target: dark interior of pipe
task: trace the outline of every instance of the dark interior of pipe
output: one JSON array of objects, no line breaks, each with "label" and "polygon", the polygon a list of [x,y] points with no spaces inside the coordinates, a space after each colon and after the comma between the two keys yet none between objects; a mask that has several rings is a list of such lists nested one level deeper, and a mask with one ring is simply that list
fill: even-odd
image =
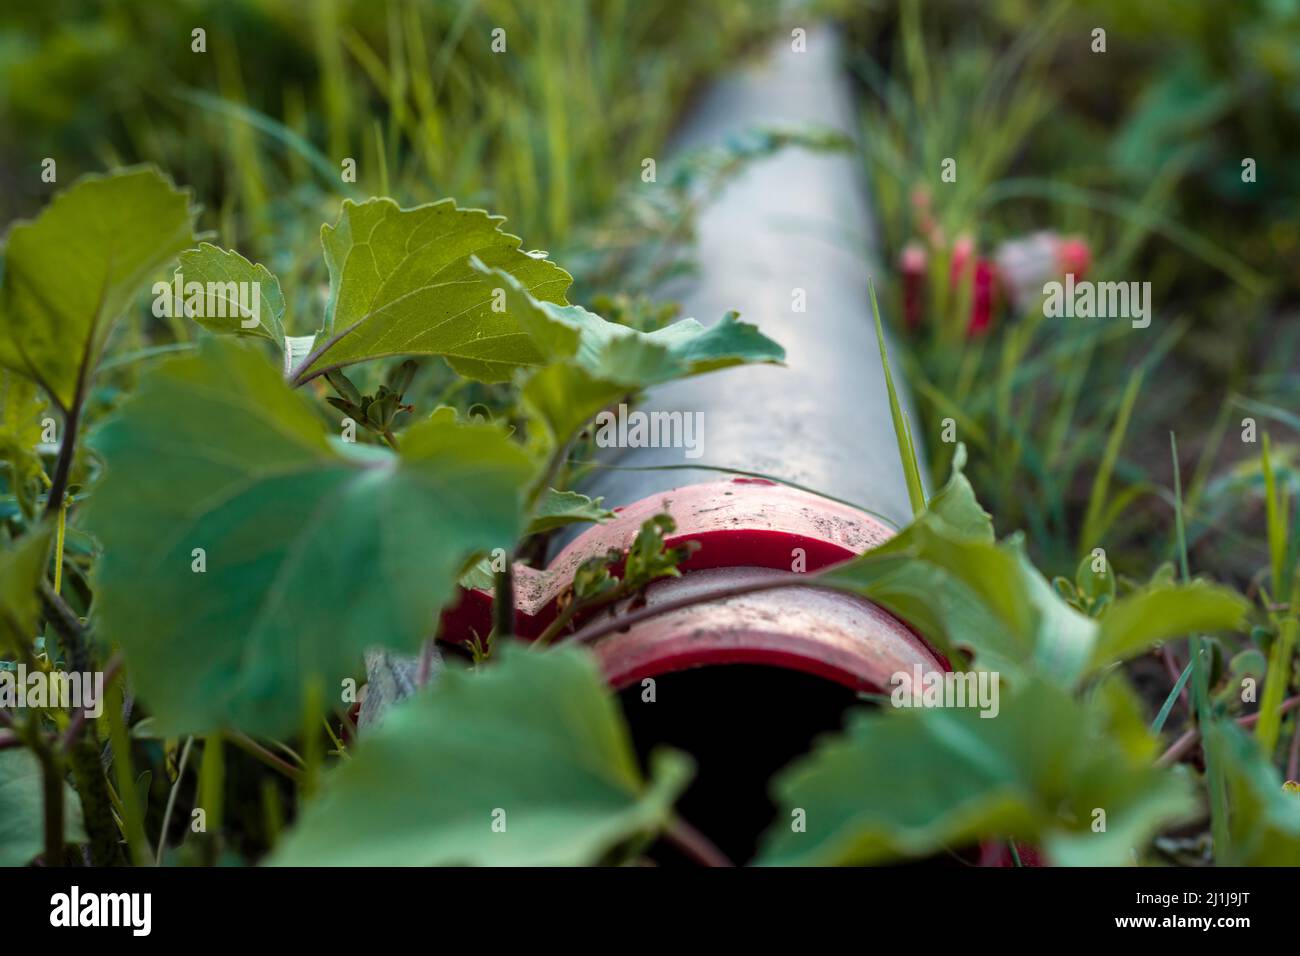
[{"label": "dark interior of pipe", "polygon": [[[695,780],[677,804],[679,814],[739,865],[753,858],[762,833],[777,820],[777,808],[767,793],[771,776],[807,751],[818,735],[840,730],[846,709],[867,705],[851,690],[833,682],[799,672],[768,666],[731,665],[696,668],[656,677],[654,702],[645,702],[639,681],[619,694],[642,766],[654,746],[667,745],[691,754],[697,764]],[[675,848],[661,840],[650,849],[649,857],[663,866],[687,862]]]}]

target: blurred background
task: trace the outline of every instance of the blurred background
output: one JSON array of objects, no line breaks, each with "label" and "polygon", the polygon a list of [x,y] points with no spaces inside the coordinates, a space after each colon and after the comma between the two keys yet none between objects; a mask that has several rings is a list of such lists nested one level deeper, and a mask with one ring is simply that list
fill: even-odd
[{"label": "blurred background", "polygon": [[[447,196],[507,216],[508,228],[576,273],[574,299],[641,328],[666,322],[675,308],[660,298],[664,280],[689,266],[690,210],[710,191],[777,148],[854,148],[876,208],[886,259],[871,263],[887,317],[905,341],[900,361],[918,401],[936,480],[946,473],[952,447],[940,439],[946,417],[972,449],[971,477],[1002,532],[1023,529],[1041,566],[1066,576],[1091,548],[1104,545],[1121,574],[1144,581],[1174,555],[1169,431],[1178,436],[1194,566],[1249,585],[1267,563],[1258,446],[1240,440],[1246,416],[1271,433],[1278,481],[1300,492],[1294,445],[1300,420],[1300,163],[1300,0],[1188,3],[1183,0],[1017,0],[781,3],[771,0],[189,0],[7,3],[0,14],[0,223],[31,215],[80,174],[141,162],[156,163],[203,203],[202,227],[279,275],[301,323],[325,279],[317,235],[344,197],[387,194],[406,206]],[[671,156],[666,144],[702,84],[789,38],[794,27],[829,17],[839,22],[862,108],[856,146],[759,131],[720,150]],[[1083,279],[1151,282],[1155,321],[1142,331],[1121,322],[1046,321],[1032,288],[1067,271]],[[112,347],[122,352],[188,340],[189,329],[150,318],[143,307]],[[657,157],[659,190],[638,189],[644,157]],[[958,159],[957,182],[940,181],[943,159]],[[41,161],[57,160],[57,184],[41,181]],[[456,401],[490,403],[492,394],[469,388]],[[342,182],[341,163],[356,159],[356,183]],[[205,53],[194,52],[193,29],[205,29]],[[504,29],[505,52],[492,51],[495,29]]]}]

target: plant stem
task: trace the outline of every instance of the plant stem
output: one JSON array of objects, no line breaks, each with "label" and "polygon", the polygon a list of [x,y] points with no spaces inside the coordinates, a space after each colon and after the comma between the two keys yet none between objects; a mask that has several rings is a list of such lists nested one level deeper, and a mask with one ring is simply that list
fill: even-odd
[{"label": "plant stem", "polygon": [[165,808],[158,837],[155,861],[155,866],[161,866],[165,849],[167,834],[179,791],[180,786],[183,781],[194,739],[192,735],[187,738],[179,760],[176,779],[171,788]]},{"label": "plant stem", "polygon": [[531,515],[532,509],[544,493],[555,481],[561,470],[567,463],[567,457],[575,436],[571,436],[564,441],[558,444],[552,453],[544,471],[528,494],[525,511]]},{"label": "plant stem", "polygon": [[124,705],[122,691],[118,683],[114,683],[106,688],[105,713],[108,723],[114,758],[113,762],[122,806],[123,825],[129,856],[134,867],[147,865],[151,855],[144,825],[144,813],[136,783],[131,754],[130,739],[124,715]]},{"label": "plant stem", "polygon": [[775,570],[770,577],[764,576],[748,582],[711,591],[704,591],[688,596],[645,606],[624,614],[592,622],[574,634],[571,640],[578,644],[590,644],[610,633],[622,630],[642,621],[696,605],[783,587],[804,587],[813,585],[816,576]]},{"label": "plant stem", "polygon": [[[241,732],[233,732],[228,735],[231,742],[264,764],[282,773],[296,783],[301,783],[303,779],[303,771],[283,759],[264,747],[252,738]],[[210,747],[214,742],[209,742]]]},{"label": "plant stem", "polygon": [[25,723],[22,736],[41,766],[43,787],[44,849],[43,859],[46,866],[62,866],[64,862],[64,840],[65,818],[64,796],[65,776],[62,761],[41,729],[39,714],[34,713]]},{"label": "plant stem", "polygon": [[73,404],[66,412],[64,422],[64,433],[46,504],[45,516],[49,518],[57,511],[65,507],[65,500],[75,449],[75,443],[81,412],[81,390],[78,386],[78,394],[74,396]]},{"label": "plant stem", "polygon": [[66,495],[59,508],[57,528],[53,587],[56,595],[61,592],[62,569],[64,555],[65,533],[67,509]]},{"label": "plant stem", "polygon": [[[1229,837],[1226,786],[1222,764],[1213,738],[1204,743],[1205,774],[1211,814],[1211,829],[1215,859],[1227,858]],[[1197,728],[1203,735],[1211,720],[1208,680],[1208,665],[1201,660],[1202,644],[1200,635],[1193,633],[1190,643],[1192,678],[1192,694]],[[1186,534],[1182,508],[1182,494],[1180,468],[1175,432],[1171,431],[1170,435],[1175,507],[1175,522],[1181,574],[1184,584],[1190,581]]]},{"label": "plant stem", "polygon": [[[70,752],[86,720],[86,713],[84,708],[78,708],[73,714],[71,720],[61,736],[61,747],[66,752]],[[122,664],[121,654],[115,654],[104,668],[104,683],[105,687],[111,684]]]},{"label": "plant stem", "polygon": [[37,749],[36,754],[41,765],[43,778],[45,861],[45,866],[62,866],[64,849],[64,774],[62,764],[52,749],[47,745]]},{"label": "plant stem", "polygon": [[[1191,728],[1183,733],[1154,763],[1158,766],[1168,766],[1178,761],[1192,749],[1200,737],[1200,728]],[[1300,706],[1300,696],[1295,696],[1283,702],[1278,709],[1278,714],[1282,715]],[[1258,712],[1238,718],[1237,723],[1244,728],[1248,728],[1254,725],[1260,719],[1261,713]]]},{"label": "plant stem", "polygon": [[538,650],[546,648],[570,623],[582,607],[583,603],[574,598],[565,607],[548,625],[533,643],[532,648]]},{"label": "plant stem", "polygon": [[734,863],[708,838],[683,819],[675,816],[663,833],[664,838],[692,861],[707,867],[734,867]]},{"label": "plant stem", "polygon": [[[1260,710],[1265,716],[1257,725],[1256,736],[1263,752],[1271,761],[1280,731],[1280,717],[1275,709],[1286,693],[1290,682],[1292,656],[1300,626],[1300,619],[1294,611],[1289,609],[1284,618],[1276,612],[1271,616],[1278,624],[1280,632],[1270,654]],[[1290,608],[1294,609],[1300,601],[1300,573],[1295,578],[1288,601]]]},{"label": "plant stem", "polygon": [[587,613],[613,604],[633,594],[637,589],[621,581],[610,593],[582,602],[573,599],[558,616],[553,620],[536,640],[532,646],[536,649],[545,649],[580,613]]},{"label": "plant stem", "polygon": [[[97,866],[118,865],[121,861],[118,827],[114,820],[107,779],[97,736],[87,732],[87,722],[83,711],[80,721],[75,714],[63,738],[63,747],[66,752],[81,803],[90,846],[91,862]],[[61,638],[69,670],[86,673],[93,670],[87,632],[75,613],[46,581],[41,583],[41,597],[45,618]]]},{"label": "plant stem", "polygon": [[[438,652],[436,646],[436,637],[431,636],[423,642],[415,681],[417,688],[423,688],[427,686],[432,673],[433,661]],[[351,728],[355,731],[356,727]]]}]

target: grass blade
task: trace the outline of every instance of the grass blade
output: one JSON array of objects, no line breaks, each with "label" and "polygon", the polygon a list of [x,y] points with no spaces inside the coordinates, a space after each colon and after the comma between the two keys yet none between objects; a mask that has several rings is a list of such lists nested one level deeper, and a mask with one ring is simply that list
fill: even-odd
[{"label": "grass blade", "polygon": [[1110,482],[1131,414],[1140,390],[1146,366],[1140,366],[1131,377],[1124,393],[1117,416],[1111,430],[1104,453],[1093,482],[1083,524],[1083,532],[1080,543],[1081,553],[1085,554],[1102,545],[1098,538],[1101,531],[1099,524],[1108,495]]},{"label": "grass blade", "polygon": [[[1218,736],[1209,733],[1210,723],[1208,678],[1207,669],[1202,659],[1202,643],[1200,635],[1193,635],[1190,640],[1193,698],[1196,720],[1201,732],[1211,815],[1211,828],[1215,860],[1226,858],[1229,843],[1225,780],[1217,744]],[[1175,434],[1171,431],[1170,435],[1174,485],[1175,520],[1181,575],[1185,582],[1190,579],[1182,501],[1181,481]]]},{"label": "grass blade", "polygon": [[898,445],[899,454],[905,476],[910,503],[914,515],[920,514],[926,507],[925,495],[909,425],[900,404],[888,361],[887,351],[874,283],[869,278],[868,283],[877,338],[893,423]]},{"label": "grass blade", "polygon": [[1264,690],[1260,703],[1260,718],[1256,727],[1256,737],[1264,753],[1270,760],[1276,747],[1280,729],[1281,719],[1280,707],[1289,683],[1293,654],[1300,625],[1300,619],[1297,615],[1297,605],[1300,600],[1300,574],[1293,581],[1290,590],[1288,609],[1280,625],[1280,636],[1274,644],[1269,658]]},{"label": "grass blade", "polygon": [[1193,662],[1189,661],[1162,705],[1160,710],[1151,725],[1151,734],[1159,734],[1165,725],[1175,703],[1181,693],[1193,671]]}]

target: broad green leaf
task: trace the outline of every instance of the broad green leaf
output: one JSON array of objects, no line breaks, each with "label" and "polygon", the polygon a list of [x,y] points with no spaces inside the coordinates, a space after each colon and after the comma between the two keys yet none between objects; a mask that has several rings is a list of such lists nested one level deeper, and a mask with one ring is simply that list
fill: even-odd
[{"label": "broad green leaf", "polygon": [[300,382],[335,368],[380,357],[398,355],[440,355],[463,376],[490,382],[508,380],[517,369],[543,365],[543,355],[508,308],[497,312],[496,284],[469,263],[472,257],[515,278],[538,299],[562,304],[572,278],[555,264],[522,251],[519,238],[500,231],[504,219],[479,210],[459,209],[451,199],[402,210],[391,199],[377,198],[359,204],[346,200],[337,224],[322,227],[322,242],[331,282],[324,327],[312,352],[297,371]]},{"label": "broad green leaf", "polygon": [[[773,865],[863,864],[926,856],[986,839],[1012,837],[1042,846],[1055,864],[1129,864],[1131,852],[1161,827],[1185,819],[1195,812],[1195,802],[1183,775],[1151,767],[1152,742],[1122,692],[1099,693],[1088,705],[1075,700],[1067,691],[1045,680],[1029,680],[1014,689],[1002,686],[997,717],[985,718],[974,708],[933,708],[872,715],[855,713],[844,734],[822,740],[811,753],[777,775],[773,787],[781,808],[763,843],[758,862]],[[789,823],[794,807],[805,811],[806,832],[794,832]],[[1106,831],[1093,832],[1096,809],[1106,811]]]},{"label": "broad green leaf", "polygon": [[307,685],[320,680],[329,698],[366,649],[377,644],[409,652],[434,630],[438,610],[468,559],[484,549],[513,546],[524,526],[520,498],[534,471],[529,458],[496,427],[427,420],[404,432],[400,457],[381,448],[331,441],[308,401],[285,385],[266,358],[231,338],[205,340],[198,354],[166,362],[144,378],[136,395],[94,438],[106,459],[106,469],[83,518],[105,547],[96,590],[102,633],[123,645],[138,689],[164,730],[174,735],[231,726],[250,733],[279,734],[299,726]]},{"label": "broad green leaf", "polygon": [[34,221],[20,223],[11,230],[6,248],[3,283],[0,287],[0,363],[40,383],[62,408],[71,409],[86,386],[112,326],[146,281],[193,243],[193,213],[188,195],[152,168],[139,168],[107,176],[87,176],[57,196]]},{"label": "broad green leaf", "polygon": [[34,383],[18,374],[4,369],[0,369],[0,458],[10,452],[33,453],[41,438],[41,413],[45,406]]},{"label": "broad green leaf", "polygon": [[758,362],[780,363],[785,350],[731,312],[708,328],[688,318],[648,334],[604,319],[580,307],[559,305],[538,299],[513,277],[476,261],[473,266],[504,292],[507,306],[547,360],[547,366],[523,378],[522,391],[525,405],[545,423],[556,445],[567,440],[601,410],[625,396],[650,386],[739,364]]},{"label": "broad green leaf", "polygon": [[1215,861],[1222,866],[1300,866],[1300,792],[1285,789],[1282,779],[1251,737],[1229,722],[1213,721],[1209,732],[1225,765],[1231,837],[1227,853]]},{"label": "broad green leaf", "polygon": [[1027,602],[1018,542],[995,544],[991,520],[979,505],[963,472],[965,448],[959,445],[949,482],[931,499],[926,509],[909,525],[876,549],[820,575],[818,583],[859,593],[903,618],[949,655],[958,650],[973,652],[975,665],[983,669],[1015,670],[1032,657],[1037,623],[1032,602]]},{"label": "broad green leaf", "polygon": [[[0,867],[26,866],[43,851],[43,780],[40,764],[34,754],[24,749],[0,750]],[[65,787],[64,814],[66,843],[80,843],[86,840],[79,799],[72,787]]]},{"label": "broad green leaf", "polygon": [[687,757],[672,751],[654,754],[652,783],[642,778],[615,699],[610,696],[591,658],[585,652],[567,649],[538,654],[511,647],[480,672],[446,671],[435,689],[395,706],[378,730],[363,739],[351,759],[328,779],[321,797],[309,804],[270,862],[276,865],[578,865],[598,862],[616,844],[663,827],[691,774]]},{"label": "broad green leaf", "polygon": [[[975,667],[1012,673],[1022,668],[1033,654],[1032,632],[1027,627],[1019,630],[1000,616],[993,606],[1016,594],[1014,580],[1000,582],[994,569],[1005,568],[1014,573],[1015,565],[998,546],[946,539],[932,531],[918,532],[911,547],[877,549],[817,576],[817,584],[857,593],[895,614],[914,628],[952,659],[957,653],[973,655]],[[999,589],[1002,595],[990,602],[986,589]]]},{"label": "broad green leaf", "polygon": [[[1000,625],[967,587],[936,566],[921,561],[913,554],[905,552],[864,556],[818,575],[818,584],[859,594],[891,612],[908,623],[931,643],[954,661],[962,654],[977,653],[979,666],[990,667],[989,658],[1003,660],[997,649],[1004,636]],[[1007,660],[1014,661],[1014,649],[1006,649]]]},{"label": "broad green leaf", "polygon": [[1157,642],[1186,636],[1192,633],[1212,632],[1237,629],[1243,626],[1250,604],[1234,590],[1200,581],[1184,585],[1163,585],[1152,587],[1115,601],[1100,620],[1099,634],[1088,660],[1088,669],[1094,669],[1113,661],[1125,659],[1145,650]]},{"label": "broad green leaf", "polygon": [[[177,304],[177,314],[186,314],[212,332],[270,339],[283,351],[285,337],[283,324],[285,305],[278,279],[261,264],[253,264],[235,251],[224,250],[206,242],[181,254],[177,276],[181,278],[182,303]],[[191,283],[202,283],[202,294],[186,291]],[[256,317],[257,324],[246,327]]]},{"label": "broad green leaf", "polygon": [[733,311],[709,328],[688,317],[650,334],[607,320],[581,307],[560,305],[539,299],[514,277],[478,262],[473,265],[503,291],[508,308],[549,363],[570,359],[595,377],[632,391],[681,377],[751,362],[783,362],[785,351],[750,324],[741,322]]},{"label": "broad green leaf", "polygon": [[538,502],[525,533],[530,535],[542,533],[574,523],[608,521],[614,517],[614,512],[601,506],[602,498],[592,499],[577,492],[548,489]]},{"label": "broad green leaf", "polygon": [[975,667],[1012,673],[1034,671],[1068,688],[1094,669],[1131,655],[1157,641],[1194,631],[1215,631],[1237,626],[1246,611],[1246,602],[1231,590],[1205,584],[1154,586],[1110,605],[1098,623],[1072,607],[1033,566],[1018,535],[994,543],[992,526],[961,471],[965,449],[958,448],[951,479],[912,523],[874,550],[818,576],[818,583],[858,593],[898,615],[950,656],[955,651],[972,651]]},{"label": "broad green leaf", "polygon": [[29,646],[36,635],[40,610],[39,585],[45,574],[49,560],[51,533],[47,526],[32,530],[16,542],[0,545],[0,656],[8,655],[20,646]]}]

